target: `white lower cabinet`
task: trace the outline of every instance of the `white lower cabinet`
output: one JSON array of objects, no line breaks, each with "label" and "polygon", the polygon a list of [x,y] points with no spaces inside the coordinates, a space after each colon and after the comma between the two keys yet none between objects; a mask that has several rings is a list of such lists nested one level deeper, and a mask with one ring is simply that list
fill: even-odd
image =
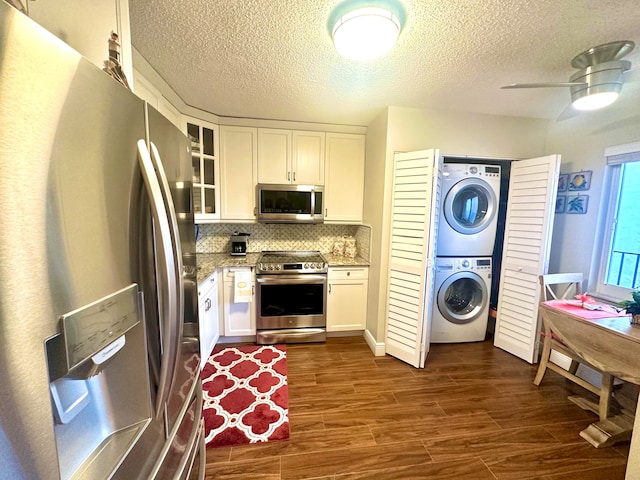
[{"label": "white lower cabinet", "polygon": [[368,267],[330,267],[328,273],[327,316],[327,332],[362,330],[366,328],[367,295],[368,285]]},{"label": "white lower cabinet", "polygon": [[[223,292],[224,314],[224,336],[239,336],[256,335],[255,293],[255,273],[253,268],[247,267],[228,267],[223,269]],[[234,293],[236,272],[245,271],[251,272],[252,298],[251,302],[245,302],[235,303]]]},{"label": "white lower cabinet", "polygon": [[218,303],[218,272],[214,271],[207,279],[200,283],[198,290],[198,296],[199,306],[198,310],[199,316],[200,342],[201,364],[201,370],[207,362],[209,356],[220,336],[220,327]]}]

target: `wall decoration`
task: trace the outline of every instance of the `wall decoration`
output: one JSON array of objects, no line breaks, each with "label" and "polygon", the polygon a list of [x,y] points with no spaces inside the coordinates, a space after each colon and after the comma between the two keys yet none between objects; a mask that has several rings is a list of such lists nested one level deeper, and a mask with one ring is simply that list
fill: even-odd
[{"label": "wall decoration", "polygon": [[566,212],[565,211],[566,203],[566,196],[564,195],[558,195],[556,199],[555,209],[555,213],[557,214]]},{"label": "wall decoration", "polygon": [[559,176],[557,192],[562,192],[567,191],[568,182],[569,178],[569,173],[564,173],[566,174],[560,174]]},{"label": "wall decoration", "polygon": [[566,214],[585,214],[587,213],[589,197],[588,195],[568,195],[566,198]]},{"label": "wall decoration", "polygon": [[568,191],[586,191],[590,189],[591,183],[592,171],[583,171],[579,172],[571,173],[569,177],[568,187]]}]

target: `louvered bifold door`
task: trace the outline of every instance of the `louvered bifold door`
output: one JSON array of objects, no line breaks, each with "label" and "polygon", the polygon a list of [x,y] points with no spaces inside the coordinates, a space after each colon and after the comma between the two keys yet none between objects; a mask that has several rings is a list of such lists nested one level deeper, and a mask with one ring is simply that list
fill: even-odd
[{"label": "louvered bifold door", "polygon": [[435,249],[436,205],[439,154],[436,149],[416,152],[395,154],[394,161],[393,192],[391,205],[390,254],[388,281],[387,306],[386,352],[418,368],[423,368],[429,344],[431,306],[433,278],[433,253]]},{"label": "louvered bifold door", "polygon": [[511,164],[510,179],[497,316],[494,338],[494,345],[531,363],[538,357],[538,306],[540,295],[538,275],[547,273],[560,163],[560,155],[552,155],[546,157],[516,161]]}]

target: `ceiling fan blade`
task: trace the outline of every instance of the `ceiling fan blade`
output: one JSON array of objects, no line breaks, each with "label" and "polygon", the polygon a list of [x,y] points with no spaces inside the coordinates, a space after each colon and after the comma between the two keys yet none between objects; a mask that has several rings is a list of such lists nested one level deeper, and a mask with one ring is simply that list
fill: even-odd
[{"label": "ceiling fan blade", "polygon": [[550,82],[546,83],[523,83],[507,85],[500,88],[503,89],[507,89],[530,88],[542,88],[565,87],[581,86],[588,85],[584,82]]},{"label": "ceiling fan blade", "polygon": [[570,102],[563,110],[557,118],[557,121],[563,121],[576,116],[580,113],[577,109],[576,110]]}]

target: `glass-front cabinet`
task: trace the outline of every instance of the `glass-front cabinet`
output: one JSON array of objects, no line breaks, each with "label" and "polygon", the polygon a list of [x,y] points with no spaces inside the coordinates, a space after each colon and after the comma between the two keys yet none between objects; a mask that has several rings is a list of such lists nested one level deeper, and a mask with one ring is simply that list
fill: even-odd
[{"label": "glass-front cabinet", "polygon": [[219,134],[218,125],[190,117],[185,117],[186,129],[191,146],[193,185],[193,199],[196,224],[220,219],[219,162]]}]

